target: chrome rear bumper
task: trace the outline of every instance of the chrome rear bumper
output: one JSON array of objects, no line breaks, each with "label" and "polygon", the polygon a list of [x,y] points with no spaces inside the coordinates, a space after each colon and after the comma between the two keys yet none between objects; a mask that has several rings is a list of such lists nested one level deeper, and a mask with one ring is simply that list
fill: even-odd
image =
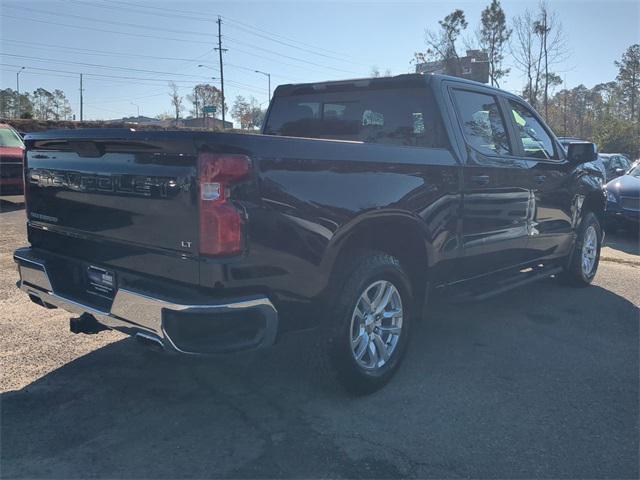
[{"label": "chrome rear bumper", "polygon": [[[116,291],[111,307],[107,311],[58,293],[55,283],[47,270],[46,261],[31,249],[26,248],[15,251],[14,256],[20,276],[18,287],[29,295],[33,301],[49,308],[57,307],[72,313],[81,315],[85,313],[93,316],[101,324],[109,328],[133,335],[138,335],[162,345],[166,350],[193,355],[226,352],[236,350],[265,347],[274,344],[278,327],[278,313],[268,297],[256,296],[236,299],[222,303],[206,304],[183,304],[122,288]],[[218,317],[225,315],[236,315],[250,312],[264,319],[264,326],[257,334],[255,339],[239,348],[228,347],[215,351],[195,351],[176,342],[169,334],[165,325],[164,318],[168,313],[181,314],[195,314],[205,319],[205,325],[210,317],[212,326]]]}]

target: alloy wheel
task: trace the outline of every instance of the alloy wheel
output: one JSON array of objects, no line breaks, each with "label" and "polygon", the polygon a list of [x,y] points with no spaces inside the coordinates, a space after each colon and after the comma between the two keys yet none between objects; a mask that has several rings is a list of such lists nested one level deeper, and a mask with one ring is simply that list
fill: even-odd
[{"label": "alloy wheel", "polygon": [[368,370],[376,370],[387,364],[397,348],[402,330],[403,312],[402,300],[399,291],[389,280],[379,280],[369,285],[360,296],[353,311],[350,329],[350,338],[352,354],[359,366]]}]

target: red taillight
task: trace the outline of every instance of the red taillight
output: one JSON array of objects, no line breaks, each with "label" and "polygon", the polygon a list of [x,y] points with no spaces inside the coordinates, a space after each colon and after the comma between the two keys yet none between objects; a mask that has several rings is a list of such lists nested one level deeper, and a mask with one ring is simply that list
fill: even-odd
[{"label": "red taillight", "polygon": [[198,158],[199,178],[200,231],[199,252],[204,255],[220,256],[241,253],[243,244],[242,217],[239,211],[229,200],[230,186],[247,178],[250,172],[250,159],[243,155],[207,153],[201,153]]}]

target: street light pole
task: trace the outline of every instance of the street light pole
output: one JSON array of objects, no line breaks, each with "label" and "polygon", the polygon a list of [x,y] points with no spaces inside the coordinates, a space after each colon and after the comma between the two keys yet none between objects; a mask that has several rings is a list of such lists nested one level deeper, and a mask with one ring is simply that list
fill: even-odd
[{"label": "street light pole", "polygon": [[140,113],[140,109],[139,105],[133,102],[130,102],[132,106],[133,105],[137,107],[137,118],[139,121]]},{"label": "street light pole", "polygon": [[18,118],[19,120],[21,113],[21,99],[20,94],[19,77],[20,73],[27,67],[22,66],[18,72],[16,72],[16,85],[17,97],[16,118]]},{"label": "street light pole", "polygon": [[255,70],[255,73],[263,74],[263,75],[267,76],[268,80],[268,99],[270,102],[271,98],[271,74],[269,73],[257,70]]}]

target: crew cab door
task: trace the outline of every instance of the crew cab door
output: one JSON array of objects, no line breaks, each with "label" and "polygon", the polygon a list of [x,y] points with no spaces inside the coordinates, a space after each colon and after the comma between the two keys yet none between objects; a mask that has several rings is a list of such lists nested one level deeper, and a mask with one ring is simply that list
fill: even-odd
[{"label": "crew cab door", "polygon": [[509,126],[503,102],[495,90],[451,81],[449,91],[456,115],[460,137],[464,144],[465,161],[463,169],[462,238],[464,260],[463,269],[466,278],[477,276],[528,262],[535,256],[528,242],[535,204],[535,198],[531,189],[530,174],[526,160],[516,155],[512,130]]},{"label": "crew cab door", "polygon": [[507,116],[515,140],[514,152],[527,171],[528,186],[534,197],[532,216],[529,231],[529,246],[536,258],[542,260],[567,255],[572,244],[572,212],[573,196],[570,182],[573,169],[565,158],[564,152],[557,143],[539,116],[528,105],[516,98],[508,97],[503,99]]}]

